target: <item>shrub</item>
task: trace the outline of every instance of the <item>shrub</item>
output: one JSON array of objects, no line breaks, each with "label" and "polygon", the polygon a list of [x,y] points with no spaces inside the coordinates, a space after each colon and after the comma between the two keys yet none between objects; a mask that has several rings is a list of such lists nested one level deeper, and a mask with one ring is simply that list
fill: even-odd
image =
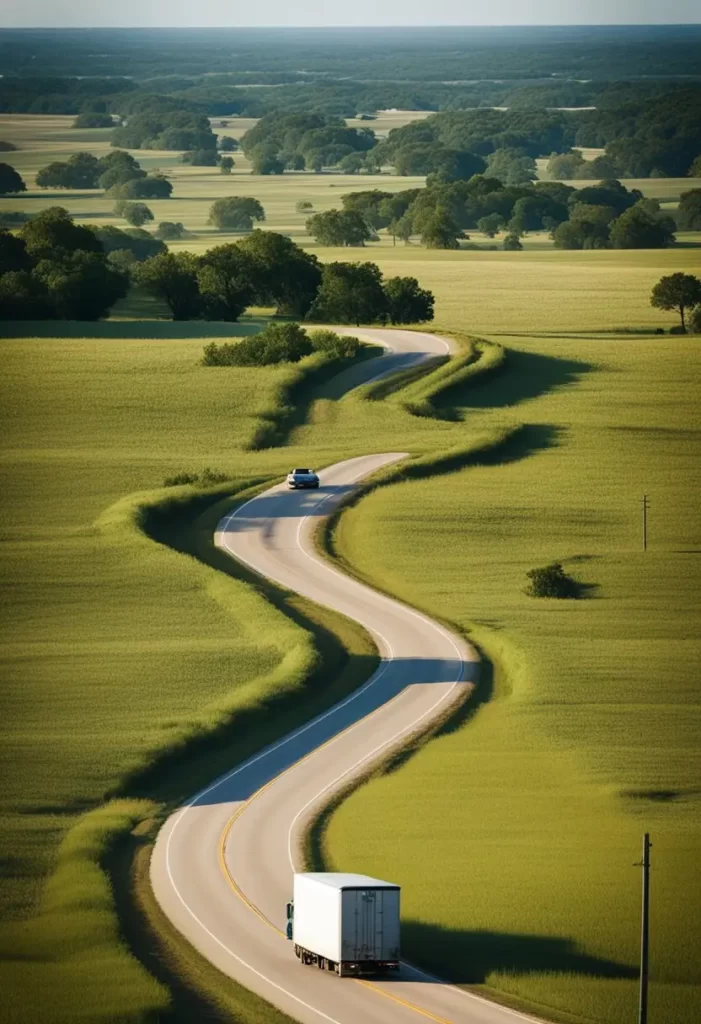
[{"label": "shrub", "polygon": [[166,222],[159,222],[157,229],[154,233],[156,237],[162,240],[176,240],[182,238],[186,233],[184,226],[181,222]]},{"label": "shrub", "polygon": [[314,208],[310,201],[298,201],[295,205],[296,212],[301,213],[310,211]]},{"label": "shrub", "polygon": [[338,358],[350,359],[356,356],[360,347],[360,341],[356,336],[340,335],[333,331],[327,330],[317,330],[309,333],[309,339],[315,350],[327,353]]},{"label": "shrub", "polygon": [[689,332],[696,334],[701,334],[701,305],[697,305],[692,311],[689,318]]},{"label": "shrub", "polygon": [[200,486],[207,487],[212,486],[226,481],[230,479],[230,475],[224,472],[205,467],[205,469],[199,474],[186,471],[182,471],[171,476],[165,478],[163,486],[167,487],[199,484]]},{"label": "shrub", "polygon": [[579,589],[576,581],[567,575],[560,563],[553,563],[547,566],[531,570],[526,574],[531,581],[526,591],[528,595],[541,598],[577,598]]},{"label": "shrub", "polygon": [[8,141],[0,140],[0,152],[12,152],[17,151],[18,147],[13,143]]},{"label": "shrub", "polygon": [[228,156],[222,156],[219,162],[220,173],[226,175],[230,175],[235,164],[233,158]]},{"label": "shrub", "polygon": [[217,165],[219,158],[216,150],[210,148],[184,152],[181,157],[181,163],[188,164],[194,166],[212,167]]},{"label": "shrub", "polygon": [[153,214],[149,207],[145,203],[139,202],[132,202],[122,199],[115,204],[114,211],[116,215],[121,217],[134,227],[140,227],[147,222],[155,220]]},{"label": "shrub", "polygon": [[518,251],[523,249],[523,247],[519,237],[515,234],[507,234],[504,239],[502,245],[503,250],[512,251]]},{"label": "shrub", "polygon": [[170,197],[173,187],[166,177],[162,175],[154,175],[141,178],[135,178],[109,188],[109,195],[118,199],[166,199]]},{"label": "shrub", "polygon": [[669,335],[686,335],[687,331],[686,327],[680,324],[673,326],[669,328]]},{"label": "shrub", "polygon": [[225,343],[218,345],[213,342],[204,347],[203,364],[207,366],[258,366],[271,365],[286,362],[297,362],[314,351],[313,346],[306,332],[300,325],[295,323],[277,324],[271,323],[260,333],[246,337],[237,344]]}]

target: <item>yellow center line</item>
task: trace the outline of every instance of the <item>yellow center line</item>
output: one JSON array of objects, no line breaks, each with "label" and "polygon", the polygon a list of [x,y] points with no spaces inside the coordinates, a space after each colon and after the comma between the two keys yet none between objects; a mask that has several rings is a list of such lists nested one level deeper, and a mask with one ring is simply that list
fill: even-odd
[{"label": "yellow center line", "polygon": [[371,982],[358,979],[354,979],[357,983],[362,985],[372,991],[406,1007],[411,1010],[420,1014],[439,1024],[453,1024],[453,1023],[426,1010],[398,996],[394,995],[379,987]]}]

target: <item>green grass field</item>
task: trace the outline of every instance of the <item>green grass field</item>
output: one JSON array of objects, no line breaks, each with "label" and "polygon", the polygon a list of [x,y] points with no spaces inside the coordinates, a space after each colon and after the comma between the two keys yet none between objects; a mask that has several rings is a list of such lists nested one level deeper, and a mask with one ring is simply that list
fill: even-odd
[{"label": "green grass field", "polygon": [[[509,349],[505,371],[440,393],[434,404],[460,408],[458,420],[412,417],[397,394],[376,402],[323,385],[286,447],[249,451],[262,414],[280,403],[289,371],[274,369],[206,369],[198,365],[204,341],[259,329],[261,317],[249,316],[240,325],[157,321],[158,307],[134,294],[103,324],[5,325],[1,342],[3,606],[0,882],[0,979],[6,1019],[141,1021],[153,1013],[182,1024],[212,1008],[167,1016],[169,978],[153,979],[124,946],[108,880],[97,864],[117,834],[144,820],[152,822],[228,752],[194,756],[169,786],[129,783],[141,769],[201,731],[216,733],[232,713],[292,686],[290,708],[257,722],[250,741],[289,724],[338,692],[312,686],[318,650],[338,687],[351,686],[369,657],[361,636],[331,616],[310,633],[314,609],[253,592],[245,583],[155,543],[138,530],[140,503],[159,500],[166,475],[210,467],[232,474],[231,493],[251,479],[283,474],[293,463],[319,465],[370,451],[402,450],[428,456],[488,441],[507,427],[528,424],[517,459],[378,490],[342,518],[342,554],[379,584],[472,633],[498,665],[494,690],[477,714],[431,744],[405,766],[359,791],[333,817],[326,847],[334,862],[371,869],[405,884],[406,947],[430,966],[439,949],[458,979],[560,1014],[579,1006],[579,1020],[616,1024],[633,1017],[639,834],[653,831],[653,1009],[666,1024],[687,1024],[699,1014],[698,923],[699,793],[695,623],[698,618],[699,526],[690,497],[697,486],[699,340],[612,334],[672,325],[676,317],[649,307],[649,289],[664,272],[701,272],[701,249],[562,254],[534,235],[524,252],[433,252],[384,240],[351,257],[376,260],[386,274],[413,274],[436,294],[436,328],[491,337]],[[153,204],[157,219],[183,220],[196,234],[184,244],[198,250],[233,236],[206,233],[209,202],[234,191],[263,199],[270,226],[308,244],[295,202],[303,197],[329,209],[349,187],[409,188],[414,179],[295,174],[272,180],[250,177],[240,156],[234,178],[176,164],[176,154],[140,153],[145,166],[173,170],[176,199]],[[22,146],[5,157],[27,175],[81,147],[106,152],[107,132],[74,132],[68,118],[0,118],[0,135]],[[593,588],[587,601],[551,606],[524,597],[525,569],[557,557]],[[211,989],[225,1019],[281,1021],[220,986],[168,936],[177,972]],[[111,203],[100,196],[34,192],[0,202],[0,208],[32,210],[59,203],[87,223],[111,215]],[[208,539],[216,508],[202,517],[173,514],[171,545],[213,563]],[[436,903],[415,869],[433,850],[441,867]],[[651,550],[639,553],[639,497],[651,494]],[[356,669],[342,668],[336,637],[352,651]],[[349,259],[348,250],[316,249],[322,259]],[[359,835],[364,814],[374,821],[372,835]]]},{"label": "green grass field", "polygon": [[[335,538],[339,552],[362,576],[468,632],[494,660],[497,670],[493,693],[486,683],[474,719],[429,744],[404,766],[362,787],[333,814],[325,839],[330,866],[393,878],[403,886],[407,955],[451,976],[580,1020],[620,1024],[635,1017],[640,872],[634,868],[643,830],[653,832],[651,1020],[683,1024],[701,1015],[699,856],[701,845],[701,721],[698,690],[701,528],[696,497],[701,486],[698,370],[701,352],[694,341],[588,341],[507,339],[507,368],[481,385],[461,388],[450,399],[463,409],[466,431],[518,422],[530,425],[534,450],[512,462],[470,468],[441,479],[406,482],[379,489],[343,515]],[[584,601],[556,602],[526,597],[526,570],[557,559],[590,589]],[[651,494],[650,550],[641,552],[640,496]]]}]

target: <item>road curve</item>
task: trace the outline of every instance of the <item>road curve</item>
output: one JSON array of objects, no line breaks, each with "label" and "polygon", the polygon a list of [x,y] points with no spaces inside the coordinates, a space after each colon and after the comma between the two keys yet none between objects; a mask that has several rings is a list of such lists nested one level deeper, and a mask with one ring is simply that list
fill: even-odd
[{"label": "road curve", "polygon": [[[257,573],[359,622],[374,636],[383,658],[373,677],[351,696],[217,780],[170,816],[159,833],[151,862],[151,882],[159,903],[177,929],[215,966],[304,1024],[415,1024],[422,1017],[444,1024],[507,1024],[532,1018],[489,1002],[405,965],[398,978],[387,982],[347,979],[300,964],[283,934],[293,871],[302,867],[298,844],[305,824],[330,795],[444,711],[474,679],[478,656],[468,644],[425,616],[339,572],[315,552],[311,536],[315,525],[361,478],[404,456],[400,452],[351,458],[320,471],[321,485],[317,492],[290,492],[278,484],[234,511],[219,523],[216,544]],[[361,335],[387,347],[387,354],[364,365],[351,384],[356,385],[446,352],[451,343],[433,336],[402,331],[363,330]]]}]

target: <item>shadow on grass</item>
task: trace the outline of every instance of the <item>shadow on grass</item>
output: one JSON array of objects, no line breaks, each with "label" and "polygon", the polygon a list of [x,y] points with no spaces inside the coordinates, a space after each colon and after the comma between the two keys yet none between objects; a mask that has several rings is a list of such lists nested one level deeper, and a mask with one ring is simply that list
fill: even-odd
[{"label": "shadow on grass", "polygon": [[0,324],[0,338],[82,338],[121,341],[127,339],[166,340],[184,340],[237,337],[256,333],[264,327],[265,321],[248,321],[244,323],[236,323],[192,320],[184,321],[138,319],[134,320],[80,321],[7,321]]},{"label": "shadow on grass", "polygon": [[515,405],[523,401],[536,398],[558,389],[576,384],[587,373],[596,369],[596,365],[588,362],[507,349],[504,363],[482,379],[478,376],[445,390],[436,404],[469,408],[498,408]]},{"label": "shadow on grass", "polygon": [[402,952],[410,962],[420,962],[422,966],[460,984],[484,984],[493,972],[518,974],[547,973],[573,974],[613,979],[632,979],[638,977],[638,970],[628,965],[590,955],[578,949],[574,941],[568,938],[485,931],[464,931],[445,928],[415,921],[407,921],[402,923]]}]

